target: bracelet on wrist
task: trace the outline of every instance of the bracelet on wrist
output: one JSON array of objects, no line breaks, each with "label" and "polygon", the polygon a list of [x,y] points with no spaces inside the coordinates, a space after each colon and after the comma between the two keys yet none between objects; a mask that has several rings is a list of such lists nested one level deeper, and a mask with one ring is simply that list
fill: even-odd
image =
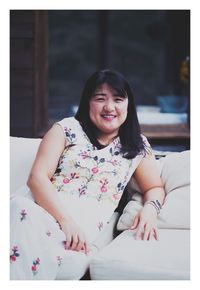
[{"label": "bracelet on wrist", "polygon": [[162,207],[159,201],[157,200],[149,200],[151,201],[147,201],[143,204],[145,205],[150,204],[156,209],[157,213],[158,214],[159,214],[161,209],[162,209]]}]

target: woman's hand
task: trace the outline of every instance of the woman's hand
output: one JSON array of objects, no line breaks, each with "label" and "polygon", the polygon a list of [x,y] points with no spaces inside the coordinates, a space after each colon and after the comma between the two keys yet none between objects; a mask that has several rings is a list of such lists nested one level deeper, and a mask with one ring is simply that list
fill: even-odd
[{"label": "woman's hand", "polygon": [[132,230],[136,230],[136,239],[146,240],[150,240],[154,237],[157,241],[158,239],[157,219],[157,213],[154,207],[150,204],[146,204],[142,209],[135,217],[133,221],[133,225],[129,228]]},{"label": "woman's hand", "polygon": [[77,251],[84,251],[87,255],[89,251],[89,245],[86,239],[85,235],[76,223],[70,218],[66,219],[68,220],[64,220],[61,222],[59,222],[61,229],[64,233],[66,237],[65,245],[65,249],[67,249]]}]

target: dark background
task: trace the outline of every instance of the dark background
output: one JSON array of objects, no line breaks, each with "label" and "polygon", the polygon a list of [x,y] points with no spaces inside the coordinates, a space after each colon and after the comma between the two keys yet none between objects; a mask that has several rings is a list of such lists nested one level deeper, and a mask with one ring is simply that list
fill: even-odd
[{"label": "dark background", "polygon": [[42,136],[52,123],[65,117],[73,115],[72,105],[78,105],[83,86],[88,77],[96,70],[102,68],[109,68],[122,72],[132,85],[137,105],[157,105],[157,97],[165,95],[189,96],[189,85],[182,81],[180,75],[180,68],[185,59],[190,56],[190,10],[184,10],[72,10],[10,10],[10,136],[37,137]]}]

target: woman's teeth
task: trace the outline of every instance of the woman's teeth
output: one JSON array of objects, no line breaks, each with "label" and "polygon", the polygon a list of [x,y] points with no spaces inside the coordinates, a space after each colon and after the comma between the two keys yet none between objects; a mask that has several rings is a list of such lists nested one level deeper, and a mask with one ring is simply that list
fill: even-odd
[{"label": "woman's teeth", "polygon": [[113,115],[102,115],[103,118],[112,119],[116,117]]}]

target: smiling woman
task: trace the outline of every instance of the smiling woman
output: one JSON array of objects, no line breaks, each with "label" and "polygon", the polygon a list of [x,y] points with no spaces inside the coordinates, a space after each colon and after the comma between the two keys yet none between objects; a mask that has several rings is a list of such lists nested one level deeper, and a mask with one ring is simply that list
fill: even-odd
[{"label": "smiling woman", "polygon": [[[15,197],[11,200],[11,279],[56,279],[62,271],[65,279],[80,279],[85,273],[93,256],[92,245],[99,236],[100,232],[105,229],[118,205],[127,184],[134,175],[144,194],[144,206],[134,219],[131,228],[138,239],[149,240],[153,238],[158,239],[157,216],[161,209],[165,195],[155,159],[146,137],[141,134],[132,92],[128,83],[119,72],[108,70],[104,70],[94,73],[88,80],[84,88],[79,108],[75,117],[66,118],[54,124],[44,137],[40,145],[27,182],[30,191]],[[71,275],[69,269],[66,271],[65,266],[67,262],[71,269],[77,268],[76,274]]]}]

